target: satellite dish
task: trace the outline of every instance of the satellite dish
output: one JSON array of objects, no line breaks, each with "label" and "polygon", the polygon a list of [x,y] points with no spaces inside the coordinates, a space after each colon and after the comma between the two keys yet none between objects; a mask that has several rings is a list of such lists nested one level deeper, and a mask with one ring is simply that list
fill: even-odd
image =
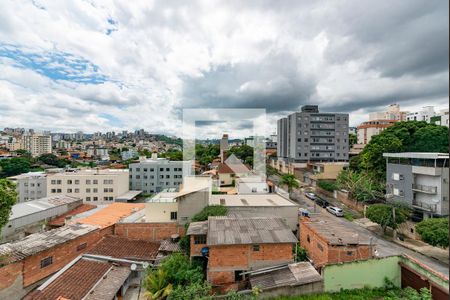
[{"label": "satellite dish", "polygon": [[147,269],[149,267],[149,263],[145,262],[142,264],[142,265],[144,269]]},{"label": "satellite dish", "polygon": [[137,265],[133,263],[130,267],[132,271],[135,271],[137,269]]}]

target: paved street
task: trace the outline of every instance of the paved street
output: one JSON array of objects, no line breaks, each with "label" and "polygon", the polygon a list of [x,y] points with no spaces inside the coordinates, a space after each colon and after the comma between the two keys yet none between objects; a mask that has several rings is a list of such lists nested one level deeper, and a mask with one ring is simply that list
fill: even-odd
[{"label": "paved street", "polygon": [[403,254],[409,255],[425,264],[431,268],[449,277],[449,267],[440,261],[418,253],[388,240],[361,226],[356,223],[348,221],[346,219],[333,216],[324,209],[314,204],[315,202],[305,197],[302,192],[296,190],[293,194],[293,198],[295,198],[302,208],[307,208],[310,212],[314,212],[314,206],[316,211],[316,212],[326,217],[333,218],[340,222],[345,223],[361,235],[365,235],[372,239],[372,241],[376,246],[378,255],[382,257],[387,256]]}]

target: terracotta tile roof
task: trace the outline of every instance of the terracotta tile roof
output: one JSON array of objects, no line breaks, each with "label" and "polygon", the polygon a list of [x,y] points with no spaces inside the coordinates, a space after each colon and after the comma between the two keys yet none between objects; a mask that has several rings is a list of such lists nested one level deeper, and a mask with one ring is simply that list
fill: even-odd
[{"label": "terracotta tile roof", "polygon": [[82,204],[76,208],[48,222],[48,225],[51,226],[57,227],[64,226],[66,218],[72,216],[85,212],[97,207],[96,205],[86,204]]},{"label": "terracotta tile roof", "polygon": [[143,240],[139,240],[131,239],[118,236],[110,235],[104,237],[95,247],[88,252],[90,254],[109,256],[116,258],[127,259],[141,261],[151,261],[155,260],[160,246],[160,242],[152,242]]},{"label": "terracotta tile roof", "polygon": [[101,210],[87,217],[77,220],[77,223],[95,225],[104,228],[112,225],[118,222],[122,219],[129,216],[138,211],[144,209],[145,205],[142,203],[138,203],[134,204],[130,203],[124,203],[116,202]]},{"label": "terracotta tile roof", "polygon": [[82,300],[94,286],[112,266],[110,263],[94,261],[85,259],[81,259],[72,266],[41,291],[37,291],[25,298],[28,300],[52,300],[61,299],[60,297],[72,300]]},{"label": "terracotta tile roof", "polygon": [[222,163],[220,163],[218,167],[217,173],[218,172],[220,174],[232,174],[234,173],[232,169],[226,164]]}]

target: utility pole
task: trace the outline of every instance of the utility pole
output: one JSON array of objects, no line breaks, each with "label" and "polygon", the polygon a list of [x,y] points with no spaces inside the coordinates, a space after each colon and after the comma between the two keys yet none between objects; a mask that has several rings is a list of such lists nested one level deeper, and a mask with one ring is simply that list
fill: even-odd
[{"label": "utility pole", "polygon": [[[396,225],[396,219],[395,206],[392,206],[393,222],[393,226],[395,227]],[[393,230],[393,238],[396,239],[397,237],[397,233],[395,228],[394,227]]]}]

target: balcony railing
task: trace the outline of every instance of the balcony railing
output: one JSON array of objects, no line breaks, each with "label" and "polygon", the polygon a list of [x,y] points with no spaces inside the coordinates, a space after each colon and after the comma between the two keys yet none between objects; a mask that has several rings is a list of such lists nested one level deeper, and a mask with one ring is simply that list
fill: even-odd
[{"label": "balcony railing", "polygon": [[432,212],[436,212],[437,210],[437,205],[435,204],[431,204],[422,202],[414,199],[412,202],[413,207],[426,211]]},{"label": "balcony railing", "polygon": [[412,187],[413,190],[419,192],[421,192],[429,194],[436,194],[437,192],[437,188],[436,186],[432,186],[417,184],[413,184]]}]

